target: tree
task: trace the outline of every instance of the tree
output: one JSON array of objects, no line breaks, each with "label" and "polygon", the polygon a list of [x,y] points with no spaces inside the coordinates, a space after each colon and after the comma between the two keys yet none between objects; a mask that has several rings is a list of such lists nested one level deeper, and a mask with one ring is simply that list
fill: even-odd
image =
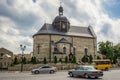
[{"label": "tree", "polygon": [[44,59],[43,63],[46,64],[47,64],[47,61],[45,56]]},{"label": "tree", "polygon": [[92,55],[90,55],[89,58],[89,63],[91,64],[93,59]]},{"label": "tree", "polygon": [[66,65],[68,62],[68,57],[66,55],[65,60]]},{"label": "tree", "polygon": [[72,63],[76,63],[76,58],[77,57],[73,56]]},{"label": "tree", "polygon": [[36,64],[37,62],[35,55],[33,58],[33,64]]},{"label": "tree", "polygon": [[114,55],[113,60],[113,64],[116,64],[117,62],[117,56]]},{"label": "tree", "polygon": [[16,57],[15,56],[13,64],[18,64],[18,58]]},{"label": "tree", "polygon": [[31,63],[33,63],[33,61],[34,57],[31,57]]},{"label": "tree", "polygon": [[99,42],[99,46],[98,44],[99,48],[99,50],[101,54],[106,55],[106,57],[107,57],[111,56],[109,55],[113,53],[113,46],[112,42],[108,41],[104,42]]},{"label": "tree", "polygon": [[113,43],[109,41],[105,41],[107,42],[99,42],[99,52],[104,55],[106,56],[106,58],[111,60],[112,61],[113,61],[113,57],[114,49]]},{"label": "tree", "polygon": [[85,57],[85,54],[82,58],[82,62],[85,62],[83,63],[88,62],[87,54]]},{"label": "tree", "polygon": [[54,62],[55,64],[59,61],[57,61],[57,56],[54,56]]},{"label": "tree", "polygon": [[22,61],[24,65],[25,63],[26,65],[26,58],[24,57]]}]

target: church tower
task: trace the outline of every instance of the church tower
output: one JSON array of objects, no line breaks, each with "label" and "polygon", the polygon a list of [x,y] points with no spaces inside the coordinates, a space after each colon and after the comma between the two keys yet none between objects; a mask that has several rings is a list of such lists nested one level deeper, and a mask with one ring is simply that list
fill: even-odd
[{"label": "church tower", "polygon": [[52,24],[54,28],[58,30],[59,31],[64,32],[68,32],[70,28],[70,23],[68,19],[64,16],[63,15],[63,11],[64,11],[62,6],[60,4],[59,10],[58,8],[59,15],[54,18],[56,19],[54,19]]}]

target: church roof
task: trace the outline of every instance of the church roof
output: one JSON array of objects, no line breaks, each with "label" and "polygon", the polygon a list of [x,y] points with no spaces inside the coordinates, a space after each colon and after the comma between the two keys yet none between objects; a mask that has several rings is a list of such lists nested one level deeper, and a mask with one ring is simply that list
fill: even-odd
[{"label": "church roof", "polygon": [[86,27],[78,26],[70,26],[70,28],[68,32],[62,32],[55,29],[52,25],[52,24],[45,23],[42,27],[37,33],[33,35],[33,37],[37,35],[49,34],[50,35],[58,35],[71,36],[75,36],[88,37],[96,37],[96,36],[91,26]]},{"label": "church roof", "polygon": [[72,44],[64,38],[60,39],[57,43],[56,41],[56,45],[58,43],[65,43]]}]

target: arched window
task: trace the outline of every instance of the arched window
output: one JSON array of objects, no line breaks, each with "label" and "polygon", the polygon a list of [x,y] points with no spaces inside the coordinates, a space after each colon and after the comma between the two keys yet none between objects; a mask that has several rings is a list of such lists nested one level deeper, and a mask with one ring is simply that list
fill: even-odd
[{"label": "arched window", "polygon": [[85,48],[84,51],[85,55],[89,54],[88,53],[88,48]]},{"label": "arched window", "polygon": [[66,47],[63,47],[63,53],[66,53]]}]

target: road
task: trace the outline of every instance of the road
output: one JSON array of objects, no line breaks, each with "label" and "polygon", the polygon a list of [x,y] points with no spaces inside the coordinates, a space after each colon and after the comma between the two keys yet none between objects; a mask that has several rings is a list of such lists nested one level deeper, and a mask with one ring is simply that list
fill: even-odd
[{"label": "road", "polygon": [[[68,76],[67,71],[58,71],[57,73],[53,74],[40,74],[34,75],[29,72],[22,72],[22,73],[18,71],[16,72],[0,72],[0,80],[93,80],[93,79],[87,79],[82,78],[78,77],[69,77],[69,74]],[[109,71],[104,71],[104,76],[100,78],[96,79],[94,79],[94,80],[120,80],[120,70],[111,70]]]}]

